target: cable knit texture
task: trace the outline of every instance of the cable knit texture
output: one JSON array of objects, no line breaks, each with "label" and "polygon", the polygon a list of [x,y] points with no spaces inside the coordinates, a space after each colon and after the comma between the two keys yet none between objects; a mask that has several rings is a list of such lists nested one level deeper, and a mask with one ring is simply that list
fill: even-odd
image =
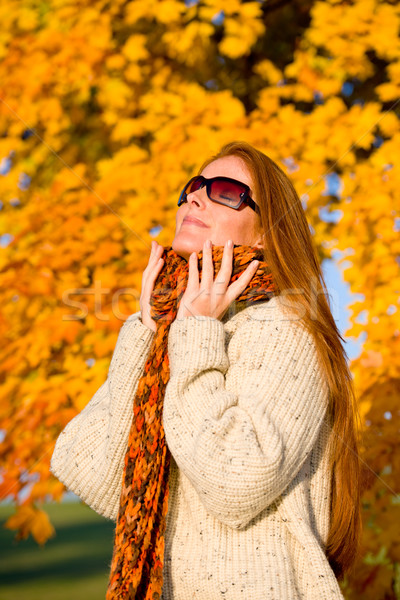
[{"label": "cable knit texture", "polygon": [[[170,375],[164,396],[163,423],[167,445],[171,453],[168,512],[166,521],[162,600],[215,600],[223,598],[227,600],[326,600],[344,598],[323,551],[329,527],[330,479],[326,449],[329,431],[325,418],[328,401],[328,389],[318,363],[314,341],[299,321],[285,311],[279,297],[246,307],[219,320],[209,317],[187,317],[170,325],[168,340]],[[155,334],[141,322],[139,311],[131,316],[121,329],[106,381],[81,413],[70,422],[58,438],[51,462],[51,471],[68,487],[97,512],[113,520],[117,519],[124,462],[132,416],[132,402]]]}]

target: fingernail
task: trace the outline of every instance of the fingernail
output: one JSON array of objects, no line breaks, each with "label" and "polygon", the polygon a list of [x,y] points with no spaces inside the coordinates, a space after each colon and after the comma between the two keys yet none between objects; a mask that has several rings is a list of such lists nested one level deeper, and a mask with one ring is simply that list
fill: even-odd
[{"label": "fingernail", "polygon": [[233,243],[232,240],[229,239],[227,243],[228,248],[232,248],[233,247]]},{"label": "fingernail", "polygon": [[206,248],[211,248],[211,240],[207,239],[205,243]]}]

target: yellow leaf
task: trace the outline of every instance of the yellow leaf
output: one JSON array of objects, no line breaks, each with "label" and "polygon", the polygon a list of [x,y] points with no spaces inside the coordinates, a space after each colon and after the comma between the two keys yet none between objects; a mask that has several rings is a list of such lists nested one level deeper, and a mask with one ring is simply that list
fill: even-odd
[{"label": "yellow leaf", "polygon": [[280,69],[275,66],[272,61],[265,59],[257,64],[254,68],[254,71],[257,73],[267,81],[272,84],[276,85],[280,80],[283,80],[283,75]]},{"label": "yellow leaf", "polygon": [[132,97],[133,89],[120,79],[116,78],[110,78],[105,80],[104,84],[99,90],[98,99],[101,104],[109,109],[118,109],[125,108],[128,102]]},{"label": "yellow leaf", "polygon": [[30,532],[33,521],[35,517],[35,509],[30,505],[24,505],[18,507],[16,513],[10,516],[4,525],[5,528],[12,530],[18,530],[17,535],[17,539],[23,539],[27,538]]},{"label": "yellow leaf", "polygon": [[46,512],[42,510],[36,510],[33,520],[31,522],[31,533],[37,543],[43,545],[47,540],[55,535],[55,531],[52,525]]},{"label": "yellow leaf", "polygon": [[122,52],[125,57],[129,60],[135,62],[148,58],[149,53],[145,46],[146,46],[147,36],[140,34],[134,34],[129,37],[126,42],[122,48]]},{"label": "yellow leaf", "polygon": [[18,25],[20,29],[26,31],[35,29],[38,23],[38,11],[33,10],[28,8],[21,7],[18,18]]}]

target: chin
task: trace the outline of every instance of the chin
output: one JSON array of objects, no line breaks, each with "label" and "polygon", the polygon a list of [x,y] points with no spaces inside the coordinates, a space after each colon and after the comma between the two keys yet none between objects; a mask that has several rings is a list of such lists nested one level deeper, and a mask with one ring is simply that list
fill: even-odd
[{"label": "chin", "polygon": [[193,240],[187,239],[179,239],[178,235],[173,241],[171,245],[172,249],[180,256],[188,262],[190,256],[192,252],[199,252],[201,251],[204,243],[197,243]]},{"label": "chin", "polygon": [[192,252],[198,252],[194,246],[193,241],[191,244],[189,240],[186,243],[182,240],[177,240],[175,239],[171,245],[172,248],[176,253],[187,261],[188,261],[190,256]]}]

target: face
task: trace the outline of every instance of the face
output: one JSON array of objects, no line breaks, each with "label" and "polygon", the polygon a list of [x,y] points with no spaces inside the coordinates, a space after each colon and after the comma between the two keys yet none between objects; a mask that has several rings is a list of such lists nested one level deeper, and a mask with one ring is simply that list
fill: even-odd
[{"label": "face", "polygon": [[[206,187],[201,188],[187,195],[187,201],[177,208],[175,237],[172,243],[172,249],[187,261],[192,252],[198,252],[203,249],[203,244],[209,238],[213,245],[223,246],[229,238],[237,245],[248,245],[262,247],[262,237],[260,217],[254,210],[244,203],[236,210],[212,201],[207,196]],[[248,185],[250,189],[250,196],[258,205],[258,201],[255,196],[250,174],[245,164],[239,157],[231,155],[217,159],[205,167],[201,174],[207,178],[222,176],[230,177]],[[183,220],[188,216],[193,217],[201,221],[204,226]]]}]

